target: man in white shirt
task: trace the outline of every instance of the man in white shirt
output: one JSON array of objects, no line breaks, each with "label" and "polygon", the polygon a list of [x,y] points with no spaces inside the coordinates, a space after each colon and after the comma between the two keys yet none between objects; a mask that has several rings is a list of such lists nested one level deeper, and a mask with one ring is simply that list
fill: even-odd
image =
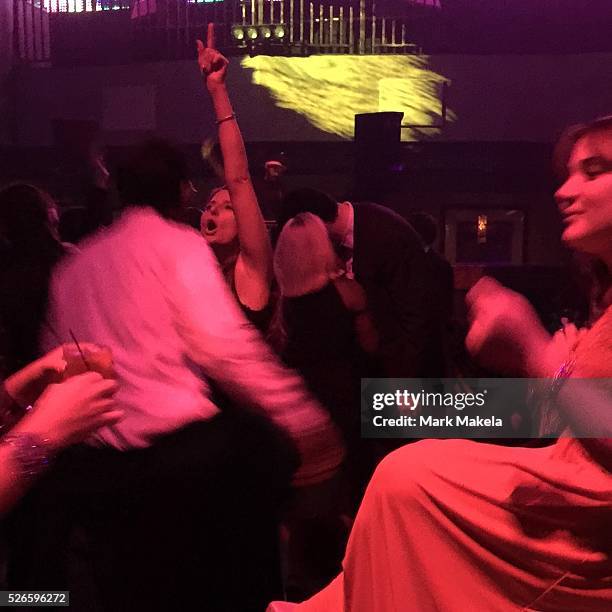
[{"label": "man in white shirt", "polygon": [[[296,486],[319,483],[331,477],[342,459],[342,446],[326,412],[316,402],[297,375],[285,368],[242,314],[223,279],[213,253],[196,231],[168,220],[180,199],[181,185],[187,178],[182,157],[163,141],[145,144],[117,176],[118,192],[127,209],[114,225],[81,244],[81,250],[56,269],[50,288],[48,324],[44,331],[44,346],[75,338],[111,347],[120,388],[115,399],[126,415],[122,421],[99,432],[89,447],[71,461],[81,463],[77,473],[92,471],[90,478],[123,508],[115,517],[97,516],[96,538],[112,540],[113,553],[95,569],[104,604],[115,609],[188,609],[201,597],[202,609],[232,610],[260,609],[273,594],[274,546],[277,513],[290,477]],[[209,379],[248,410],[220,411],[211,395]],[[279,432],[287,433],[299,455],[299,469],[291,476],[294,465]],[[92,501],[100,490],[82,503],[96,514]],[[129,582],[120,582],[124,571],[129,572]],[[74,487],[84,486],[77,475]]]}]

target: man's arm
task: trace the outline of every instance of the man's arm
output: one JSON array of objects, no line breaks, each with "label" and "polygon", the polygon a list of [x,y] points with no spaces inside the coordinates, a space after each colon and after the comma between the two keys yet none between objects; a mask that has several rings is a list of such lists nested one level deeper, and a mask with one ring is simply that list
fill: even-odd
[{"label": "man's arm", "polygon": [[226,285],[208,245],[196,235],[177,246],[175,292],[169,297],[174,310],[177,328],[188,348],[189,357],[201,366],[206,374],[232,396],[258,409],[290,434],[300,453],[302,462],[294,480],[295,484],[304,485],[324,480],[333,474],[343,458],[342,443],[327,413],[307,391],[303,382],[297,374],[283,366],[255,329],[248,323]]}]

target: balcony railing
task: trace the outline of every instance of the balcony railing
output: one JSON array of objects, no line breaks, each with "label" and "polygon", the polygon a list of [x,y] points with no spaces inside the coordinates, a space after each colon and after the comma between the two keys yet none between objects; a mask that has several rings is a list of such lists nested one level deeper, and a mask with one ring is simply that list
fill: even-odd
[{"label": "balcony railing", "polygon": [[17,57],[23,62],[82,63],[114,63],[121,48],[121,61],[176,59],[193,57],[193,39],[204,36],[208,22],[216,22],[218,46],[227,54],[304,55],[326,53],[370,54],[385,53],[419,53],[422,46],[415,24],[439,11],[431,9],[438,0],[414,0],[410,2],[393,0],[330,0],[16,0],[15,12]]},{"label": "balcony railing", "polygon": [[108,10],[120,10],[129,9],[132,3],[128,0],[42,0],[42,4],[46,10],[52,13],[73,13],[92,12]]},{"label": "balcony railing", "polygon": [[14,31],[15,57],[18,61],[27,63],[48,62],[51,54],[50,41],[49,12],[35,0],[16,0],[14,4]]}]

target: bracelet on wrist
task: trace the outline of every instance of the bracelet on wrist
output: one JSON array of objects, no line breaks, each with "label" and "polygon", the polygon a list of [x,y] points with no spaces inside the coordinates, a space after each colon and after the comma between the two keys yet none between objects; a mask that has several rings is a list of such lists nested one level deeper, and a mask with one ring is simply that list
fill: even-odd
[{"label": "bracelet on wrist", "polygon": [[548,392],[549,397],[553,399],[557,396],[566,379],[570,377],[573,371],[575,364],[575,356],[572,354],[566,361],[562,363],[553,375]]},{"label": "bracelet on wrist", "polygon": [[27,432],[19,432],[21,433],[8,434],[0,439],[0,443],[10,446],[12,449],[12,457],[17,467],[16,472],[18,476],[29,480],[34,478],[47,469],[53,458],[53,452],[48,439],[40,437],[39,435]]},{"label": "bracelet on wrist", "polygon": [[216,120],[216,125],[218,126],[223,123],[227,121],[234,120],[236,120],[236,115],[233,111],[231,114],[224,117]]}]

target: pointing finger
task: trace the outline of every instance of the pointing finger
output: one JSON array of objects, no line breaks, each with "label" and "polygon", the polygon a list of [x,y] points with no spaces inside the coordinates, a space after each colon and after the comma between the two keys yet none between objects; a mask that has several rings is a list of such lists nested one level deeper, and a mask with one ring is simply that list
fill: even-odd
[{"label": "pointing finger", "polygon": [[207,35],[207,47],[210,49],[215,49],[216,47],[215,42],[215,38],[214,23],[210,23],[208,24]]}]

